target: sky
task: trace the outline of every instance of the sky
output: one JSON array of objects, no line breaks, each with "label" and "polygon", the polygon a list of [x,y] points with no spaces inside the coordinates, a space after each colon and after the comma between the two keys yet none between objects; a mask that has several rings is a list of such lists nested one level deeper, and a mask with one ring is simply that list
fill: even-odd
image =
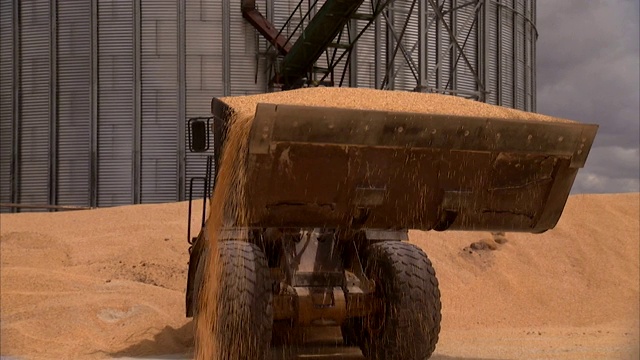
[{"label": "sky", "polygon": [[639,25],[640,9],[639,0],[537,0],[537,27],[539,36],[537,43],[537,112],[587,123],[600,124],[596,139],[584,168],[580,169],[573,189],[573,193],[612,193],[640,191],[640,54]]}]

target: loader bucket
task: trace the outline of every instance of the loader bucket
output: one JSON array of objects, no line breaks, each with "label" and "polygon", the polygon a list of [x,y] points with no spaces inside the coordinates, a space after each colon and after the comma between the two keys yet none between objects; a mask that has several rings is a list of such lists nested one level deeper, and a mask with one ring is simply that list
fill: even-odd
[{"label": "loader bucket", "polygon": [[247,167],[247,189],[249,225],[263,227],[315,227],[353,229],[374,229],[469,230],[543,232],[554,227],[559,220],[579,168],[584,166],[598,127],[581,123],[468,117],[259,103],[250,134]]}]

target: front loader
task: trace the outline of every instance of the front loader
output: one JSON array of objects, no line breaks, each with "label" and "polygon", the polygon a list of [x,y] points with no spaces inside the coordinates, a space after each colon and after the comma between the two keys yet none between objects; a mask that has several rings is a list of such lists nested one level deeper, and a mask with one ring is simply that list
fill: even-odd
[{"label": "front loader", "polygon": [[[246,168],[247,227],[226,226],[220,230],[218,247],[222,264],[218,322],[233,335],[218,350],[219,359],[267,358],[275,325],[312,327],[341,326],[345,344],[359,346],[367,359],[427,359],[434,351],[440,330],[441,306],[436,273],[425,252],[408,241],[408,229],[528,232],[541,233],[557,225],[579,168],[583,167],[597,131],[597,126],[577,123],[497,118],[476,118],[460,116],[258,103],[250,132]],[[215,186],[220,153],[233,109],[218,98],[212,101],[212,117],[189,120],[190,150],[208,154],[207,176],[201,178],[205,185],[201,232],[192,238],[189,228],[190,256],[186,300],[186,316],[193,317],[204,275],[207,250],[205,209],[210,190]],[[244,343],[239,348],[230,342]]]}]

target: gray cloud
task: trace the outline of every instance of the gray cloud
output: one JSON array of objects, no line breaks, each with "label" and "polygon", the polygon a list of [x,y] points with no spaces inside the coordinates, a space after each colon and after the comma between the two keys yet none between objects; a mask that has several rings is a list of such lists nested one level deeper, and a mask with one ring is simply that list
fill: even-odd
[{"label": "gray cloud", "polygon": [[622,179],[594,173],[587,170],[579,174],[581,175],[579,177],[576,181],[572,190],[572,193],[615,193],[638,192],[640,188],[640,182],[637,178],[633,179],[625,178],[627,179]]},{"label": "gray cloud", "polygon": [[638,160],[640,157],[640,150],[637,148],[624,148],[617,146],[605,146],[592,150],[586,164],[585,168],[580,170],[573,189],[573,193],[592,193],[615,192],[640,192],[640,170],[638,167]]},{"label": "gray cloud", "polygon": [[581,169],[573,192],[610,192],[639,191],[640,155],[638,150],[640,139],[640,83],[639,2],[630,0],[602,0],[598,1],[570,0],[537,0],[537,23],[539,34],[537,45],[537,112],[601,125],[585,169]]}]

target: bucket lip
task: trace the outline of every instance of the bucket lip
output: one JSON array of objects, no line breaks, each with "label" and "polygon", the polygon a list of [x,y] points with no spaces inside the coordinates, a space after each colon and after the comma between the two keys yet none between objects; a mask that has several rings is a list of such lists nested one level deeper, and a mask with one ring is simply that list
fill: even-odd
[{"label": "bucket lip", "polygon": [[445,150],[520,153],[571,158],[573,167],[583,167],[598,130],[598,125],[573,122],[563,122],[483,117],[356,109],[332,107],[258,103],[250,136],[249,154],[266,154],[276,143],[302,143],[345,146],[388,147],[407,149],[418,149],[423,148]]}]

